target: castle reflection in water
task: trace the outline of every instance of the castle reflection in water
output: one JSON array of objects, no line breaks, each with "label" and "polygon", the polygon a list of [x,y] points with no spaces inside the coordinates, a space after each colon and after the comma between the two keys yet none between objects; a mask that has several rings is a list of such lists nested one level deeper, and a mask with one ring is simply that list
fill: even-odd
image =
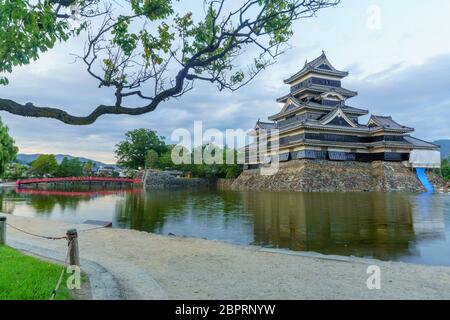
[{"label": "castle reflection in water", "polygon": [[391,259],[398,256],[419,254],[414,245],[415,241],[443,237],[445,236],[443,212],[438,198],[429,196],[418,199],[410,195],[396,194],[335,194],[312,193],[308,194],[281,193],[274,197],[262,194],[247,193],[242,195],[247,210],[256,212],[254,226],[255,243],[289,249],[297,251],[312,251],[328,254],[349,255],[375,257],[382,259]]}]

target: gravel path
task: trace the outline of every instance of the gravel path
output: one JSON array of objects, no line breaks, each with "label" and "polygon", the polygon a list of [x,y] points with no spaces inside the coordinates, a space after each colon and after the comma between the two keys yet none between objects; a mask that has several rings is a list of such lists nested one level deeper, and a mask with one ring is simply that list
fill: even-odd
[{"label": "gravel path", "polygon": [[[81,233],[79,240],[81,258],[99,265],[113,275],[119,286],[120,296],[125,299],[450,299],[450,268],[421,266],[402,263],[340,257],[326,257],[319,255],[297,254],[281,251],[231,245],[219,242],[197,239],[168,237],[130,230],[110,229],[102,229]],[[87,225],[70,225],[66,223],[7,215],[8,222],[16,226],[35,233],[57,236],[65,234],[65,230],[74,227],[80,230],[93,228]],[[51,241],[29,236],[8,228],[7,237],[10,244],[23,244],[37,250],[49,250],[64,255],[67,244],[63,241]],[[366,270],[369,265],[379,265],[382,273],[381,290],[368,290],[366,284],[367,277]]]}]

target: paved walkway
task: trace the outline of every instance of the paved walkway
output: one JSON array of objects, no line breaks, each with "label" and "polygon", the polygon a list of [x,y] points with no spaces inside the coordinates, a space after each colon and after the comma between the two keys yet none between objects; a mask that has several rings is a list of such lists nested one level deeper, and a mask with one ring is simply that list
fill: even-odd
[{"label": "paved walkway", "polygon": [[[245,247],[230,245],[219,242],[195,239],[168,237],[130,230],[108,229],[98,230],[80,233],[80,253],[83,260],[99,266],[111,276],[112,293],[116,284],[119,297],[125,299],[337,299],[450,299],[450,268],[421,266],[341,257],[305,256],[278,251],[264,250],[258,247]],[[9,223],[31,232],[54,236],[64,235],[67,229],[75,227],[79,230],[88,229],[93,226],[81,225],[71,225],[59,222],[12,216],[7,215]],[[8,228],[7,234],[9,243],[14,246],[24,246],[39,253],[52,252],[63,257],[67,244],[63,241],[51,241],[29,236]],[[382,273],[382,290],[368,290],[366,284],[367,276],[366,271],[368,266],[374,264],[380,266]]]}]

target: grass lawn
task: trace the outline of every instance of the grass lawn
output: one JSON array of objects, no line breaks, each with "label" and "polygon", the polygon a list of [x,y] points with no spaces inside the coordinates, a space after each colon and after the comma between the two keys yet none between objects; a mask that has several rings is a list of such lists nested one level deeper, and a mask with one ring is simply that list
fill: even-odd
[{"label": "grass lawn", "polygon": [[[28,256],[20,252],[9,247],[0,245],[0,300],[49,300],[61,272],[62,266]],[[60,300],[71,300],[73,298],[66,286],[66,279],[70,275],[66,274],[55,299]]]}]

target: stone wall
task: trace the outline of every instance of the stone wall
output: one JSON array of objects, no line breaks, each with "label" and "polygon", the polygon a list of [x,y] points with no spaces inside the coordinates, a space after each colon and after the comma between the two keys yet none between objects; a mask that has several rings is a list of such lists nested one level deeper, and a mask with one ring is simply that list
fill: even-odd
[{"label": "stone wall", "polygon": [[234,190],[256,190],[279,191],[320,192],[388,192],[393,191],[416,192],[424,192],[425,190],[412,171],[401,163],[391,162],[375,162],[371,163],[355,162],[336,162],[321,160],[297,160],[279,164],[280,168],[276,174],[269,176],[264,176],[260,174],[260,170],[251,170],[245,171],[236,179],[230,184],[229,189]]},{"label": "stone wall", "polygon": [[179,178],[172,175],[166,172],[162,171],[152,170],[148,170],[146,174],[145,182],[145,186],[149,188],[160,189],[183,188],[191,188],[209,186],[209,181],[205,179],[193,178]]},{"label": "stone wall", "polygon": [[232,186],[236,179],[218,179],[216,184],[218,189],[221,190],[227,190],[232,189]]},{"label": "stone wall", "polygon": [[446,184],[442,177],[438,175],[433,172],[427,172],[427,176],[431,184],[434,186],[435,190],[439,190],[443,188]]}]

